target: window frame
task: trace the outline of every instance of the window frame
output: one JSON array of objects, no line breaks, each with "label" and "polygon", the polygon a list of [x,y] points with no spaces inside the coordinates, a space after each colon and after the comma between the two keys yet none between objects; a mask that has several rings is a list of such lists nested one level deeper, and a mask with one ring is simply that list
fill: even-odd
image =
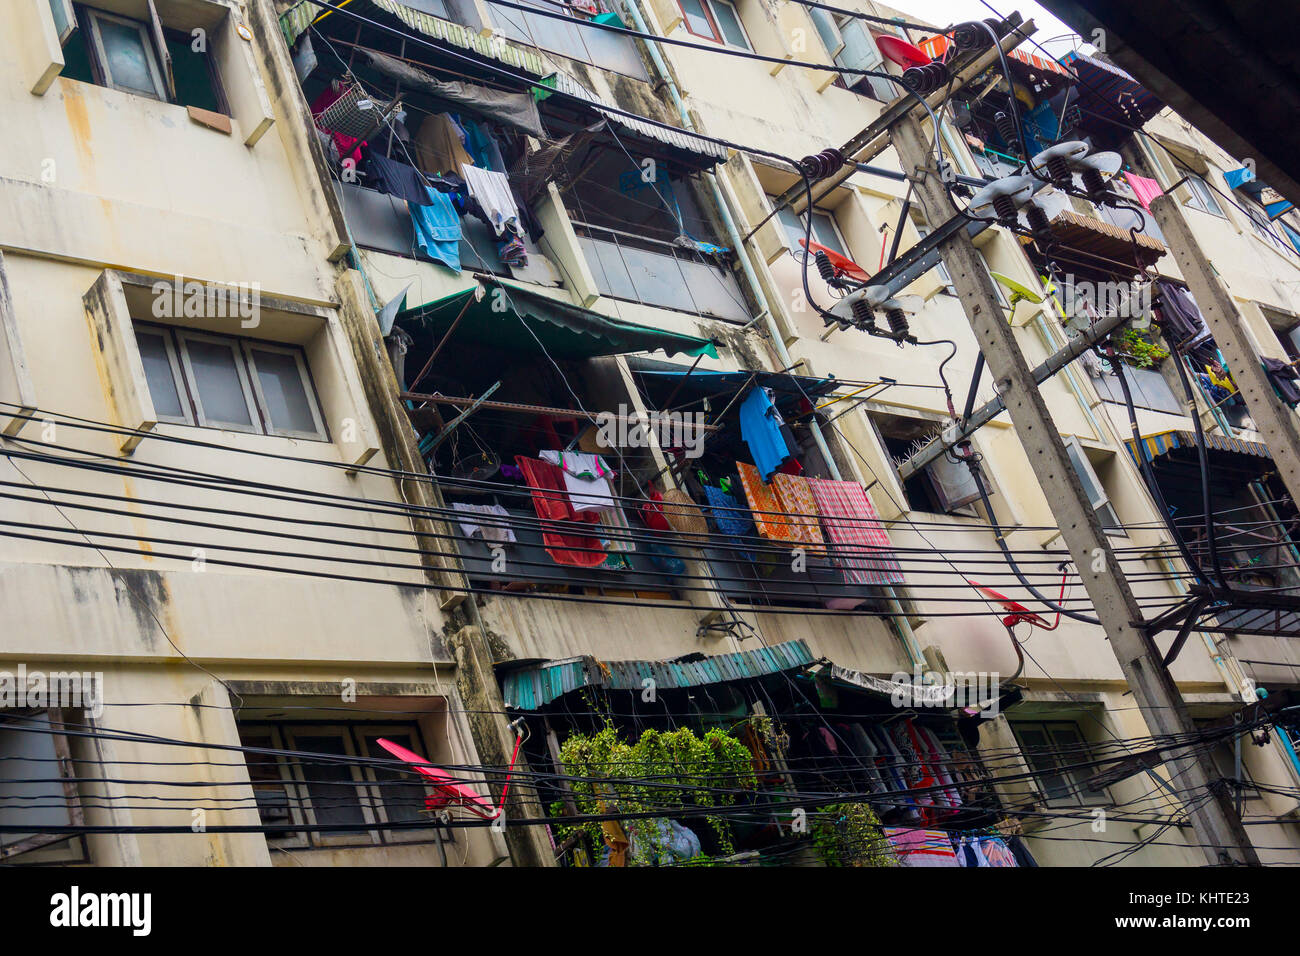
[{"label": "window frame", "polygon": [[[1113,503],[1088,456],[1085,448],[1075,435],[1063,436],[1063,443],[1067,449],[1067,456],[1082,484],[1082,477],[1078,473],[1080,463],[1087,469],[1087,476],[1101,497],[1099,501],[1089,500],[1090,504],[1102,525],[1103,531],[1109,536],[1128,537]],[[1107,508],[1115,523],[1113,528],[1105,526],[1100,513],[1102,508]],[[1075,449],[1077,456],[1068,454],[1071,447]]]},{"label": "window frame", "polygon": [[[56,9],[62,9],[67,25],[62,33],[57,36],[61,47],[67,42],[79,27],[73,0],[49,0],[53,15]],[[55,25],[57,31],[57,21]]]},{"label": "window frame", "polygon": [[[691,23],[691,15],[686,11],[683,0],[674,0],[683,16],[682,23],[689,35],[735,49],[743,49],[752,52],[753,46],[746,30],[737,5],[729,0],[697,0],[712,33],[711,35],[700,33],[693,29]],[[729,7],[747,46],[742,47],[728,41],[714,13],[713,2],[722,3]]]},{"label": "window frame", "polygon": [[[355,831],[342,832],[309,831],[311,843],[323,847],[332,847],[354,845],[363,832],[371,845],[381,844],[380,831],[373,828],[375,817],[369,796],[366,792],[366,782],[360,763],[345,764],[356,788],[358,804],[362,812],[363,825]],[[337,737],[343,741],[345,756],[355,761],[366,758],[356,752],[356,743],[348,724],[287,724],[282,729],[282,736],[290,750],[306,752],[298,743],[298,736]],[[308,825],[319,825],[308,782],[308,768],[300,759],[295,761],[290,770],[301,791],[303,816]],[[340,781],[321,784],[344,786],[348,784]]]},{"label": "window frame", "polygon": [[[159,422],[266,436],[328,442],[330,435],[305,349],[299,345],[210,332],[184,327],[132,320],[132,328],[137,337],[135,345],[139,353],[139,332],[162,335],[173,377],[186,417],[162,416],[154,409],[155,417]],[[250,425],[210,421],[203,411],[187,343],[190,339],[228,346],[232,353],[243,397],[250,416]],[[256,361],[251,354],[254,349],[291,355],[294,359],[312,418],[319,430],[313,433],[274,425],[258,379]]]},{"label": "window frame", "polygon": [[[164,103],[171,103],[163,76],[152,32],[148,24],[126,17],[94,8],[82,6],[79,11],[85,15],[87,27],[86,32],[91,59],[92,71],[103,86],[128,94],[143,96]],[[120,86],[112,80],[108,57],[104,48],[99,23],[101,19],[132,27],[140,34],[150,73],[155,85],[155,96],[137,89]]]},{"label": "window frame", "polygon": [[[807,12],[822,45],[831,61],[842,52],[846,45],[839,28],[839,24],[832,12],[823,8],[809,7]],[[839,44],[833,50],[827,46],[823,25],[828,26],[833,30]]]},{"label": "window frame", "polygon": [[[390,822],[381,789],[383,785],[373,768],[361,762],[371,759],[366,749],[366,737],[408,736],[417,752],[427,755],[430,751],[423,730],[417,720],[407,724],[360,721],[338,723],[251,721],[239,724],[240,741],[253,737],[268,737],[276,753],[270,755],[288,798],[292,823],[310,826],[318,825],[308,784],[308,768],[299,760],[289,761],[284,752],[304,750],[297,743],[299,736],[333,736],[343,739],[346,755],[357,762],[348,765],[366,826],[352,832],[294,831],[277,834],[264,834],[272,848],[301,849],[363,849],[371,847],[430,843],[440,839],[446,843],[455,843],[454,829],[445,828],[430,815],[430,826],[398,830],[375,828]],[[274,786],[276,781],[261,781],[262,786]],[[340,780],[336,785],[349,786]]]},{"label": "window frame", "polygon": [[[180,347],[180,357],[188,385],[192,386],[190,396],[197,424],[202,427],[258,434],[261,414],[252,391],[239,340],[235,338],[178,327],[173,332]],[[248,427],[238,423],[216,422],[209,420],[204,410],[188,349],[188,340],[192,340],[227,346],[231,350],[237,375],[250,420]]]},{"label": "window frame", "polygon": [[1183,169],[1186,180],[1187,198],[1182,200],[1182,205],[1227,221],[1227,215],[1211,188],[1200,175],[1189,170]]},{"label": "window frame", "polygon": [[[316,400],[314,385],[304,352],[299,348],[244,338],[239,338],[249,372],[248,379],[251,384],[266,433],[277,436],[313,440],[323,439],[327,432],[322,413]],[[314,431],[308,431],[276,427],[270,414],[269,406],[263,393],[256,362],[253,354],[255,350],[288,355],[294,360],[309,411],[316,427]]]},{"label": "window frame", "polygon": [[1039,780],[1047,773],[1037,767],[1027,751],[1034,750],[1023,741],[1022,734],[1025,729],[1032,729],[1041,733],[1054,751],[1057,747],[1052,730],[1068,729],[1078,738],[1082,758],[1091,758],[1093,747],[1077,721],[1064,718],[1048,718],[1043,719],[1010,721],[1009,724],[1023,760],[1030,771],[1033,786],[1041,803],[1049,807],[1083,807],[1111,802],[1107,789],[1103,788],[1095,793],[1087,791],[1082,785],[1086,778],[1085,771],[1064,769],[1064,765],[1074,761],[1063,761],[1052,752],[1037,755],[1040,759],[1045,758],[1057,764],[1056,774],[1065,780],[1071,792],[1063,796],[1049,796],[1046,788]]},{"label": "window frame", "polygon": [[[165,326],[156,326],[133,322],[133,330],[136,335],[136,346],[139,351],[139,336],[141,331],[161,338],[172,374],[173,382],[183,413],[180,417],[160,414],[155,406],[155,417],[160,421],[176,424],[196,425],[194,405],[185,380],[180,358],[173,336]],[[153,398],[152,390],[150,394],[151,402]]]},{"label": "window frame", "polygon": [[[302,807],[308,802],[305,789],[301,791],[291,769],[276,752],[268,755],[287,797],[291,823],[302,825],[307,822]],[[295,830],[278,833],[262,833],[270,847],[311,848],[311,832],[304,830]],[[251,732],[247,737],[264,734],[269,740],[272,750],[282,752],[287,749],[279,726],[272,724],[246,725]],[[259,786],[264,787],[275,786],[274,780],[252,781],[250,772],[250,784],[255,796],[255,809],[261,822],[261,807],[256,805],[256,793]],[[240,734],[241,746],[248,747],[244,735]],[[247,766],[248,755],[244,754]]]},{"label": "window frame", "polygon": [[[44,715],[51,729],[49,738],[57,763],[60,788],[66,801],[69,823],[75,827],[83,826],[85,822],[82,796],[78,788],[76,771],[67,734],[54,728],[69,724],[68,713],[61,708],[33,708],[20,710],[14,713],[30,716]],[[27,853],[64,843],[74,848],[69,859],[50,862],[77,863],[86,861],[85,835],[74,833],[36,833],[24,840],[0,846],[0,863],[11,861],[22,864],[13,859]],[[10,804],[15,808],[22,806]]]},{"label": "window frame", "polygon": [[[806,236],[806,229],[803,224],[801,214],[795,212],[787,205],[776,211],[788,248],[797,255],[804,248],[798,243]],[[816,216],[822,216],[830,224],[834,237],[839,246],[837,253],[852,259],[850,247],[838,225],[834,212],[821,207],[813,207],[814,223],[812,241],[822,245],[827,245],[818,241]],[[796,221],[800,223],[800,233],[796,236],[791,236],[789,224],[781,217],[781,213],[787,210],[791,212]],[[775,208],[775,197],[768,195],[768,203]]]}]

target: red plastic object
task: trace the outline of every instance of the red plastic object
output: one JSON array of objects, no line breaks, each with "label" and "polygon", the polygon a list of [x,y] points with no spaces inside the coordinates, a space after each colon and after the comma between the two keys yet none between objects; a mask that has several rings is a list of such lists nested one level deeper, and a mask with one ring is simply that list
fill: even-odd
[{"label": "red plastic object", "polygon": [[1009,612],[1007,616],[1002,619],[1002,623],[1009,629],[1020,623],[1028,623],[1033,626],[1048,630],[1054,630],[1059,626],[1060,616],[1058,612],[1055,622],[1050,624],[1041,616],[1029,610],[1018,602],[993,589],[981,585],[972,579],[967,579],[968,584],[1002,606],[1003,610]]},{"label": "red plastic object", "polygon": [[437,794],[426,798],[426,809],[437,809],[450,806],[462,806],[479,816],[490,819],[497,815],[497,808],[487,799],[480,796],[457,782],[442,770],[428,765],[429,761],[417,754],[387,739],[379,738],[376,742],[393,755],[415,766],[416,770],[431,780]]},{"label": "red plastic object", "polygon": [[814,252],[824,252],[829,258],[837,273],[860,282],[865,283],[870,279],[870,275],[853,261],[834,251],[815,242],[809,243],[803,239],[799,239],[800,245]]},{"label": "red plastic object", "polygon": [[928,65],[931,61],[931,57],[920,48],[898,37],[883,35],[876,37],[876,43],[882,55],[894,63],[904,68]]}]

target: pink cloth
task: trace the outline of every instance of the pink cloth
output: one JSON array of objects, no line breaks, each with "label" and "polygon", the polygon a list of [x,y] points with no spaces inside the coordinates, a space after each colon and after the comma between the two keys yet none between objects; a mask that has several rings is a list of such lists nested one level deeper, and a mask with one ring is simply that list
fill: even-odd
[{"label": "pink cloth", "polygon": [[810,478],[808,482],[835,558],[843,570],[846,582],[856,584],[881,585],[904,583],[902,571],[894,554],[892,544],[880,519],[865,491],[855,482]]},{"label": "pink cloth", "polygon": [[1163,194],[1162,188],[1156,180],[1136,175],[1125,171],[1123,175],[1139,201],[1144,208],[1150,211],[1149,203],[1153,199]]}]

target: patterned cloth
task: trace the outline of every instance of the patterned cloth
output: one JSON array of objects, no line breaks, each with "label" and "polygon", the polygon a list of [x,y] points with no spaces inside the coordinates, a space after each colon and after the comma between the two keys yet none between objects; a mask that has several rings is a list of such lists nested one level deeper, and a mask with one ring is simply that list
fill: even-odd
[{"label": "patterned cloth", "polygon": [[1014,854],[1002,839],[998,837],[980,838],[980,848],[990,867],[1017,867],[1018,863]]},{"label": "patterned cloth", "polygon": [[517,456],[515,460],[532,492],[532,498],[536,515],[542,519],[543,543],[548,553],[557,563],[585,567],[595,567],[605,562],[607,556],[599,539],[590,535],[599,516],[594,512],[574,513],[564,486],[564,472],[557,466],[539,459]]},{"label": "patterned cloth", "polygon": [[948,833],[942,830],[929,830],[893,827],[883,827],[882,831],[890,842],[902,865],[910,867],[958,867],[959,863]]},{"label": "patterned cloth", "polygon": [[[743,539],[755,536],[754,524],[751,518],[745,516],[738,503],[731,495],[714,486],[704,485],[703,488],[707,502],[711,507],[711,517],[720,534],[732,538]],[[754,553],[739,549],[735,554],[751,562],[755,560]]]},{"label": "patterned cloth", "polygon": [[819,511],[808,481],[805,477],[777,472],[771,478],[783,510],[790,516],[796,538],[801,543],[809,546],[809,552],[816,554],[825,554],[824,540],[818,517]]},{"label": "patterned cloth", "polygon": [[905,583],[903,575],[882,522],[862,487],[854,482],[809,478],[807,482],[822,520],[835,557],[843,569],[846,581],[857,584],[888,585]]},{"label": "patterned cloth", "polygon": [[779,543],[795,546],[813,545],[816,553],[824,553],[824,543],[816,517],[818,512],[805,478],[776,473],[770,486],[763,483],[756,468],[748,463],[737,462],[737,471],[754,519],[759,535]]},{"label": "patterned cloth", "polygon": [[737,471],[756,526],[760,536],[782,543],[793,544],[798,542],[792,524],[786,519],[774,488],[764,485],[755,466],[742,462],[737,462]]}]

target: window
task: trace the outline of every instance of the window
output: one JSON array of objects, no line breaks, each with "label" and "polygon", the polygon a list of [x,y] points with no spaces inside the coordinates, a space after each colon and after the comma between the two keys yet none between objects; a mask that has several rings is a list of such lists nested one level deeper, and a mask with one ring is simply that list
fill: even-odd
[{"label": "window", "polygon": [[326,431],[303,352],[299,347],[179,329],[136,324],[136,340],[158,421],[326,441]]},{"label": "window", "polygon": [[806,10],[812,22],[828,55],[833,59],[844,49],[845,43],[834,14],[822,8],[811,7]]},{"label": "window", "polygon": [[[851,259],[832,214],[820,209],[814,209],[812,219],[812,241]],[[793,211],[789,206],[784,206],[778,211],[777,216],[783,226],[791,248],[796,250],[803,249],[801,244],[807,235],[807,220]]]},{"label": "window", "polygon": [[1249,201],[1245,201],[1239,206],[1250,221],[1256,235],[1285,255],[1293,257],[1296,253],[1292,246],[1286,242],[1275,228],[1275,224],[1270,220],[1265,210]]},{"label": "window", "polygon": [[51,0],[55,5],[55,18],[65,50],[64,76],[165,102],[228,114],[229,110],[214,63],[215,53],[194,51],[190,33],[164,28],[153,1],[149,2],[150,19],[137,20],[79,5],[73,7],[74,14],[65,31],[59,8],[66,0]]},{"label": "window", "polygon": [[1121,535],[1125,533],[1114,509],[1083,448],[1073,435],[1065,439],[1066,451],[1083,488],[1085,494],[1095,511],[1102,527],[1109,534],[1117,534]]},{"label": "window", "polygon": [[[243,746],[255,749],[245,755],[261,823],[266,826],[311,825],[336,827],[328,831],[296,832],[279,831],[267,833],[268,844],[280,846],[329,846],[428,841],[428,829],[390,830],[383,825],[429,819],[424,812],[426,789],[423,778],[400,770],[362,765],[361,760],[394,758],[376,742],[382,737],[424,756],[430,756],[417,725],[356,723],[319,725],[240,723],[240,738]],[[324,755],[323,759],[284,756],[285,750]]]},{"label": "window", "polygon": [[0,832],[0,863],[37,861],[24,855],[55,844],[67,844],[54,851],[42,851],[40,861],[74,862],[84,857],[84,846],[79,836],[41,831],[51,828],[83,824],[82,809],[76,787],[67,736],[57,731],[66,711],[8,711],[6,723],[18,729],[0,728],[0,824],[31,829],[12,832]]},{"label": "window", "polygon": [[737,9],[730,0],[678,0],[688,32],[696,36],[746,50],[752,49],[740,20]]},{"label": "window", "polygon": [[[945,455],[901,483],[908,510],[936,514],[952,514],[969,517],[975,514],[969,507],[979,496],[977,487],[967,465],[954,461]],[[941,422],[880,412],[871,412],[869,418],[898,475],[897,466],[912,456],[941,431]]]},{"label": "window", "polygon": [[[841,50],[833,58],[836,65],[849,70],[872,70],[893,73],[880,52],[876,40],[876,33],[867,27],[865,22],[855,18],[841,17],[836,20],[842,45]],[[875,76],[863,76],[858,73],[843,73],[841,78],[845,86],[861,94],[884,103],[891,102],[901,94],[902,87],[887,78]],[[885,31],[881,31],[902,35],[899,31]]]},{"label": "window", "polygon": [[148,31],[143,23],[101,12],[87,10],[86,16],[96,61],[102,73],[105,86],[162,100],[168,99],[157,55]]},{"label": "window", "polygon": [[71,0],[49,0],[60,45],[65,44],[76,28],[75,12],[72,7]]},{"label": "window", "polygon": [[1039,791],[1047,805],[1072,806],[1109,801],[1104,791],[1089,791],[1085,785],[1086,780],[1097,772],[1094,768],[1077,765],[1088,764],[1092,759],[1089,748],[1077,724],[1070,721],[1017,722],[1010,724],[1024,757],[1036,779]]},{"label": "window", "polygon": [[1183,201],[1184,205],[1221,218],[1227,218],[1212,189],[1196,174],[1189,174],[1186,184],[1188,195]]}]

